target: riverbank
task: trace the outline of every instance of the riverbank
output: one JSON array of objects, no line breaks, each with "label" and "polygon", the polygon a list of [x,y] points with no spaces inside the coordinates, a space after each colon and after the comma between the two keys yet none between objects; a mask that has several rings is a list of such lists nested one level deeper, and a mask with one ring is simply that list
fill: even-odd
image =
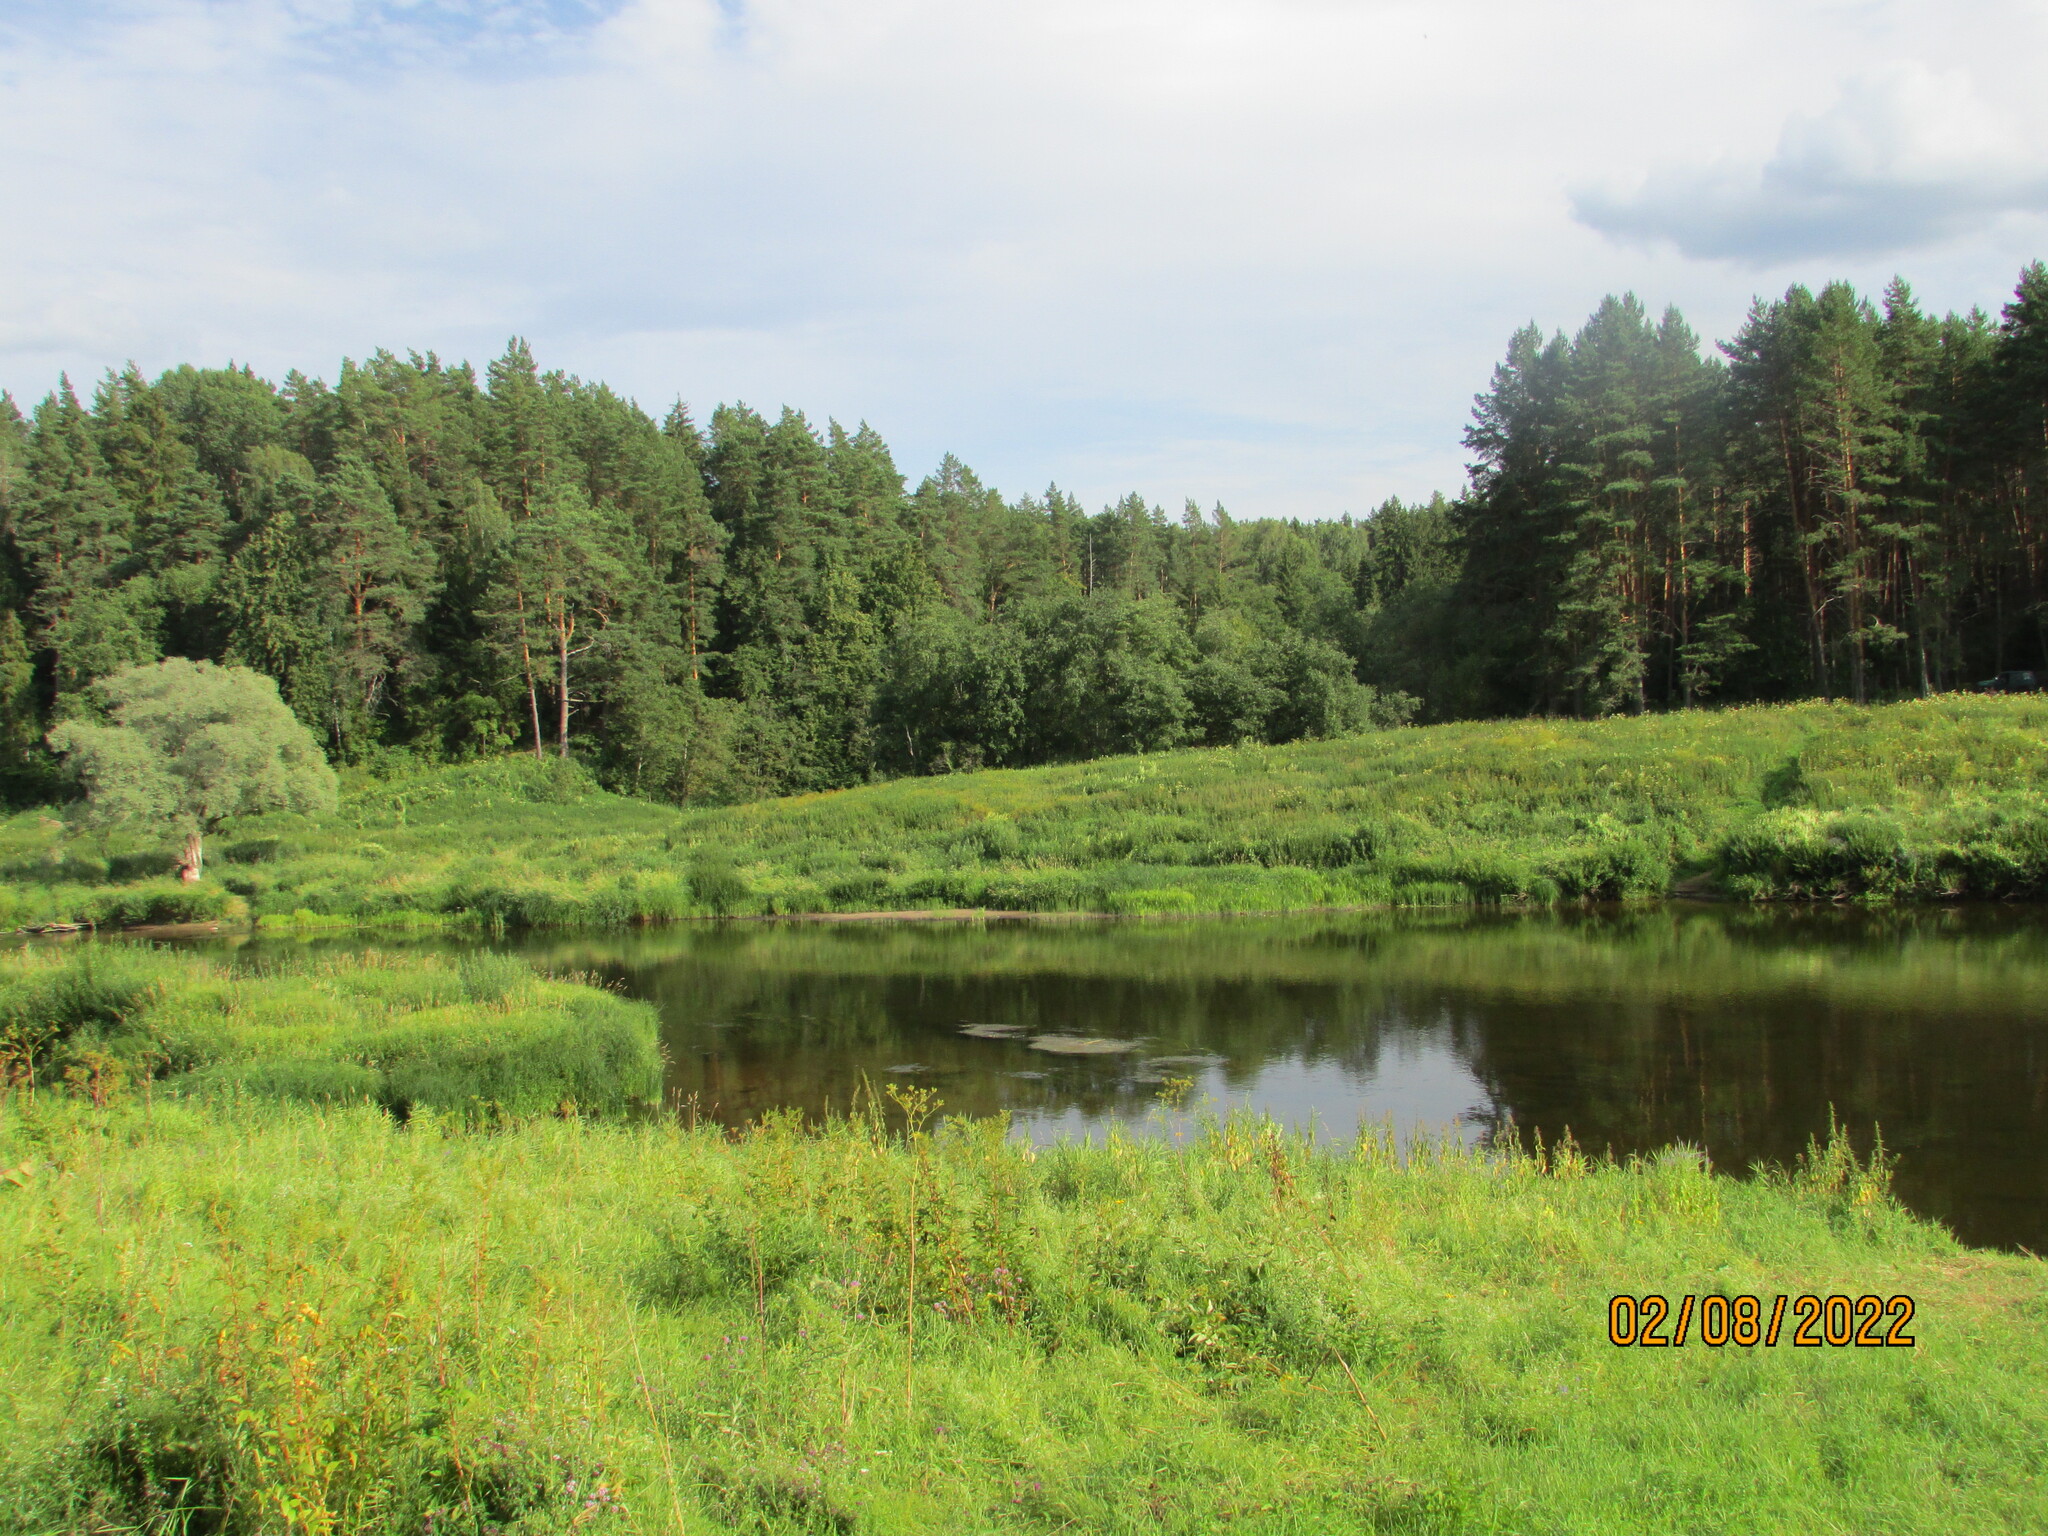
[{"label": "riverbank", "polygon": [[966,910],[1151,914],[1623,900],[1680,892],[1742,900],[1974,900],[2048,897],[2048,699],[1952,697],[1876,708],[1807,704],[1576,722],[1489,722],[1394,730],[1295,746],[1183,751],[1046,768],[965,773],[715,809],[683,810],[604,793],[574,764],[514,757],[384,779],[355,776],[336,815],[252,823],[217,841],[210,878],[195,889],[168,879],[168,854],[143,844],[67,842],[55,815],[29,812],[0,825],[0,924],[92,921],[103,926],[194,921],[296,926],[619,925],[693,917]]},{"label": "riverbank", "polygon": [[[1684,1147],[1634,1160],[1291,1134],[1266,1121],[1176,1113],[1183,1086],[1163,1081],[1156,1139],[1030,1148],[994,1119],[947,1121],[935,1094],[894,1087],[820,1126],[772,1114],[737,1135],[681,1117],[628,1118],[646,1011],[569,974],[540,975],[500,955],[302,955],[229,967],[201,956],[93,947],[15,952],[0,965],[0,1253],[0,1505],[23,1530],[206,1529],[230,1532],[1101,1532],[2033,1530],[2048,1433],[2048,1263],[1967,1249],[1893,1200],[1887,1164],[1832,1138],[1785,1170],[1734,1181]],[[1614,1295],[1760,1297],[1764,1328],[1778,1296],[1908,1297],[1881,1320],[1887,1346],[1795,1346],[1792,1312],[1775,1342],[1708,1344],[1715,1314],[1690,1308],[1682,1346],[1613,1345]],[[536,1029],[546,1017],[572,1020],[578,1041]]]},{"label": "riverbank", "polygon": [[[424,1110],[400,1131],[381,1110],[236,1101],[91,1104],[42,1096],[0,1110],[0,1501],[20,1528],[525,1532],[1342,1531],[2027,1531],[2039,1528],[2048,1265],[1966,1250],[1889,1203],[1880,1171],[1828,1147],[1791,1176],[1736,1183],[1681,1152],[1621,1166],[1430,1149],[1404,1163],[1374,1140],[1313,1146],[1252,1122],[1209,1124],[1183,1148],[1125,1143],[1030,1152],[987,1123],[908,1127],[899,1104],[813,1134],[776,1121],[736,1140],[709,1129],[537,1119],[478,1134]],[[1607,1337],[1614,1294],[1665,1295],[1912,1297],[1911,1348],[1811,1348],[1702,1346],[1615,1348]]]}]

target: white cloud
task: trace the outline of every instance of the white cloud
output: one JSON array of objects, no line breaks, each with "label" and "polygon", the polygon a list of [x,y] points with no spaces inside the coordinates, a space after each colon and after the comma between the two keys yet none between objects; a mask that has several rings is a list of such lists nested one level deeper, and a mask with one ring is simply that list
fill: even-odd
[{"label": "white cloud", "polygon": [[1725,159],[1709,166],[1667,165],[1653,170],[1636,192],[1622,195],[1583,189],[1573,201],[1581,221],[1617,239],[1668,240],[1689,257],[1737,257],[1762,265],[1805,257],[1848,257],[1904,251],[1979,230],[2008,213],[2048,211],[2048,144],[2029,145],[1981,99],[1964,71],[1935,72],[1915,62],[1849,80],[1833,103],[1821,113],[1797,113],[1786,122],[1774,153],[1760,164]]},{"label": "white cloud", "polygon": [[[46,0],[0,36],[0,382],[31,395],[68,369],[234,358],[323,372],[380,344],[482,358],[523,332],[547,360],[614,383],[658,410],[673,394],[872,419],[914,473],[953,449],[1012,494],[1058,479],[1096,502],[1135,487],[1172,507],[1188,494],[1242,511],[1323,515],[1458,484],[1468,403],[1516,323],[1575,324],[1609,288],[1676,300],[1708,335],[1739,318],[1753,277],[1666,251],[1624,250],[1573,221],[1570,186],[1624,184],[1648,165],[1701,164],[1847,81],[1844,104],[1753,149],[1749,179],[1791,208],[1905,183],[1963,233],[1919,284],[1935,302],[1995,301],[2043,226],[1983,228],[1944,208],[2024,183],[2026,130],[1997,115],[2028,96],[2041,38],[2028,0],[1684,7],[1626,0],[1189,0],[337,0]],[[1602,228],[1713,244],[1651,223],[1661,171]],[[1977,120],[1957,113],[1954,68],[1977,56]],[[1885,71],[1905,56],[1929,60],[1919,75]],[[1866,196],[1862,218],[1895,218]]]}]

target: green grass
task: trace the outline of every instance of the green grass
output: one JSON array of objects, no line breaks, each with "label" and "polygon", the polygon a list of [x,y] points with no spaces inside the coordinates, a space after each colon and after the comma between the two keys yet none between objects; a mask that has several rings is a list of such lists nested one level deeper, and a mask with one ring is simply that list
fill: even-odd
[{"label": "green grass", "polygon": [[137,1083],[172,1097],[297,1099],[341,1103],[370,1100],[401,1116],[429,1109],[487,1121],[554,1110],[619,1111],[660,1096],[661,1066],[654,1009],[577,981],[540,976],[513,958],[481,952],[460,958],[369,953],[337,958],[309,957],[252,971],[185,954],[98,945],[64,950],[20,950],[0,958],[0,1074],[24,1086],[62,1081],[100,1101]]},{"label": "green grass", "polygon": [[677,810],[602,793],[572,766],[515,758],[351,784],[340,813],[319,821],[251,824],[215,849],[215,878],[185,893],[164,881],[147,846],[65,844],[54,816],[32,812],[0,825],[0,922],[256,919],[266,924],[627,924],[691,916],[967,909],[1147,914],[1628,899],[1682,889],[1752,899],[2038,899],[2048,894],[2048,700],[1959,696],[1871,708],[1809,703],[1585,722],[1529,721],[1445,725],[1288,746],[1185,751],[1064,766],[915,779],[722,809]]},{"label": "green grass", "polygon": [[[1737,1183],[1682,1150],[1625,1165],[1424,1148],[1404,1161],[1373,1136],[1312,1145],[1250,1120],[1198,1123],[1185,1140],[1030,1151],[990,1123],[947,1123],[910,1135],[897,1108],[811,1132],[774,1120],[735,1140],[710,1129],[540,1119],[478,1133],[422,1110],[401,1130],[377,1109],[242,1101],[89,1104],[45,1095],[0,1106],[0,1526],[20,1532],[1188,1532],[2014,1532],[2039,1530],[2048,1457],[2048,1264],[1968,1251],[1890,1203],[1881,1171],[1832,1145],[1790,1174]],[[1605,1338],[1612,1293],[1911,1294],[1913,1349],[1614,1349]]]}]

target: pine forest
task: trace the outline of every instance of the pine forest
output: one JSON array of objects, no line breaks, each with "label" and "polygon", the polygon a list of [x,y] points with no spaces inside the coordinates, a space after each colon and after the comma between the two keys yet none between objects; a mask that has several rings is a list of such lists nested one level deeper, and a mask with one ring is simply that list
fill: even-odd
[{"label": "pine forest", "polygon": [[912,488],[875,430],[722,404],[699,421],[679,402],[659,422],[605,386],[543,369],[520,340],[481,372],[418,353],[344,363],[332,385],[294,371],[275,384],[242,367],[111,372],[84,398],[68,379],[27,411],[0,395],[0,782],[16,804],[59,793],[46,737],[101,676],[167,655],[230,661],[265,671],[338,762],[456,760],[515,749],[581,758],[619,789],[682,803],[714,803],[958,769],[1047,763],[1182,745],[1294,741],[1416,720],[1647,712],[1709,703],[1921,696],[2048,664],[2048,267],[2033,265],[2000,313],[1926,314],[1902,280],[1873,300],[1841,282],[1758,301],[1733,339],[1708,348],[1678,313],[1610,296],[1574,335],[1517,332],[1472,413],[1466,493],[1324,521],[1234,520],[1222,506],[1171,513],[1135,494],[1093,513],[1057,488],[1009,501],[951,456]]}]

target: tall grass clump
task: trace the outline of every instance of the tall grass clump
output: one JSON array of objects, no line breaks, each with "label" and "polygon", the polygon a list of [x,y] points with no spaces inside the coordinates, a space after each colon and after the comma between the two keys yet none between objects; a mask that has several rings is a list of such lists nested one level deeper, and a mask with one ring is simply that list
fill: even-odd
[{"label": "tall grass clump", "polygon": [[0,1045],[23,1084],[38,1070],[46,1082],[90,1072],[173,1096],[288,1098],[333,1103],[370,1100],[401,1116],[426,1108],[494,1119],[571,1108],[586,1112],[615,1111],[659,1097],[661,1066],[654,1010],[595,987],[541,977],[512,957],[482,951],[454,961],[431,955],[312,957],[251,972],[212,959],[127,946],[87,945],[63,950],[23,950],[0,959]]},{"label": "tall grass clump", "polygon": [[[774,1116],[737,1135],[677,1123],[512,1119],[485,1135],[424,1109],[401,1128],[368,1105],[14,1096],[0,1115],[0,1509],[23,1531],[326,1532],[1325,1532],[2038,1531],[2048,1418],[2048,1275],[2038,1259],[1971,1253],[1890,1201],[1882,1165],[1835,1137],[1786,1174],[1735,1182],[1686,1149],[1624,1162],[1427,1143],[1398,1150],[1382,1135],[1313,1142],[1248,1118],[1184,1120],[1181,1139],[1030,1149],[992,1123],[937,1121],[931,1097],[908,1093],[817,1129]],[[1911,1294],[1913,1349],[1615,1349],[1606,1339],[1611,1295]]]},{"label": "tall grass clump", "polygon": [[909,779],[733,807],[677,809],[603,793],[573,764],[516,758],[353,779],[333,816],[254,821],[218,862],[218,880],[183,888],[150,874],[152,849],[67,841],[56,818],[32,812],[0,824],[0,921],[15,926],[64,920],[119,924],[250,919],[267,926],[463,924],[495,931],[552,925],[624,926],[683,918],[949,909],[1146,914],[1301,910],[1344,906],[1504,906],[1643,899],[1679,890],[1751,900],[1954,900],[2038,897],[2048,890],[2048,703],[2034,697],[1949,697],[1870,708],[1814,703],[1585,721],[1470,722],[1271,747],[1188,750],[1059,766]]}]

